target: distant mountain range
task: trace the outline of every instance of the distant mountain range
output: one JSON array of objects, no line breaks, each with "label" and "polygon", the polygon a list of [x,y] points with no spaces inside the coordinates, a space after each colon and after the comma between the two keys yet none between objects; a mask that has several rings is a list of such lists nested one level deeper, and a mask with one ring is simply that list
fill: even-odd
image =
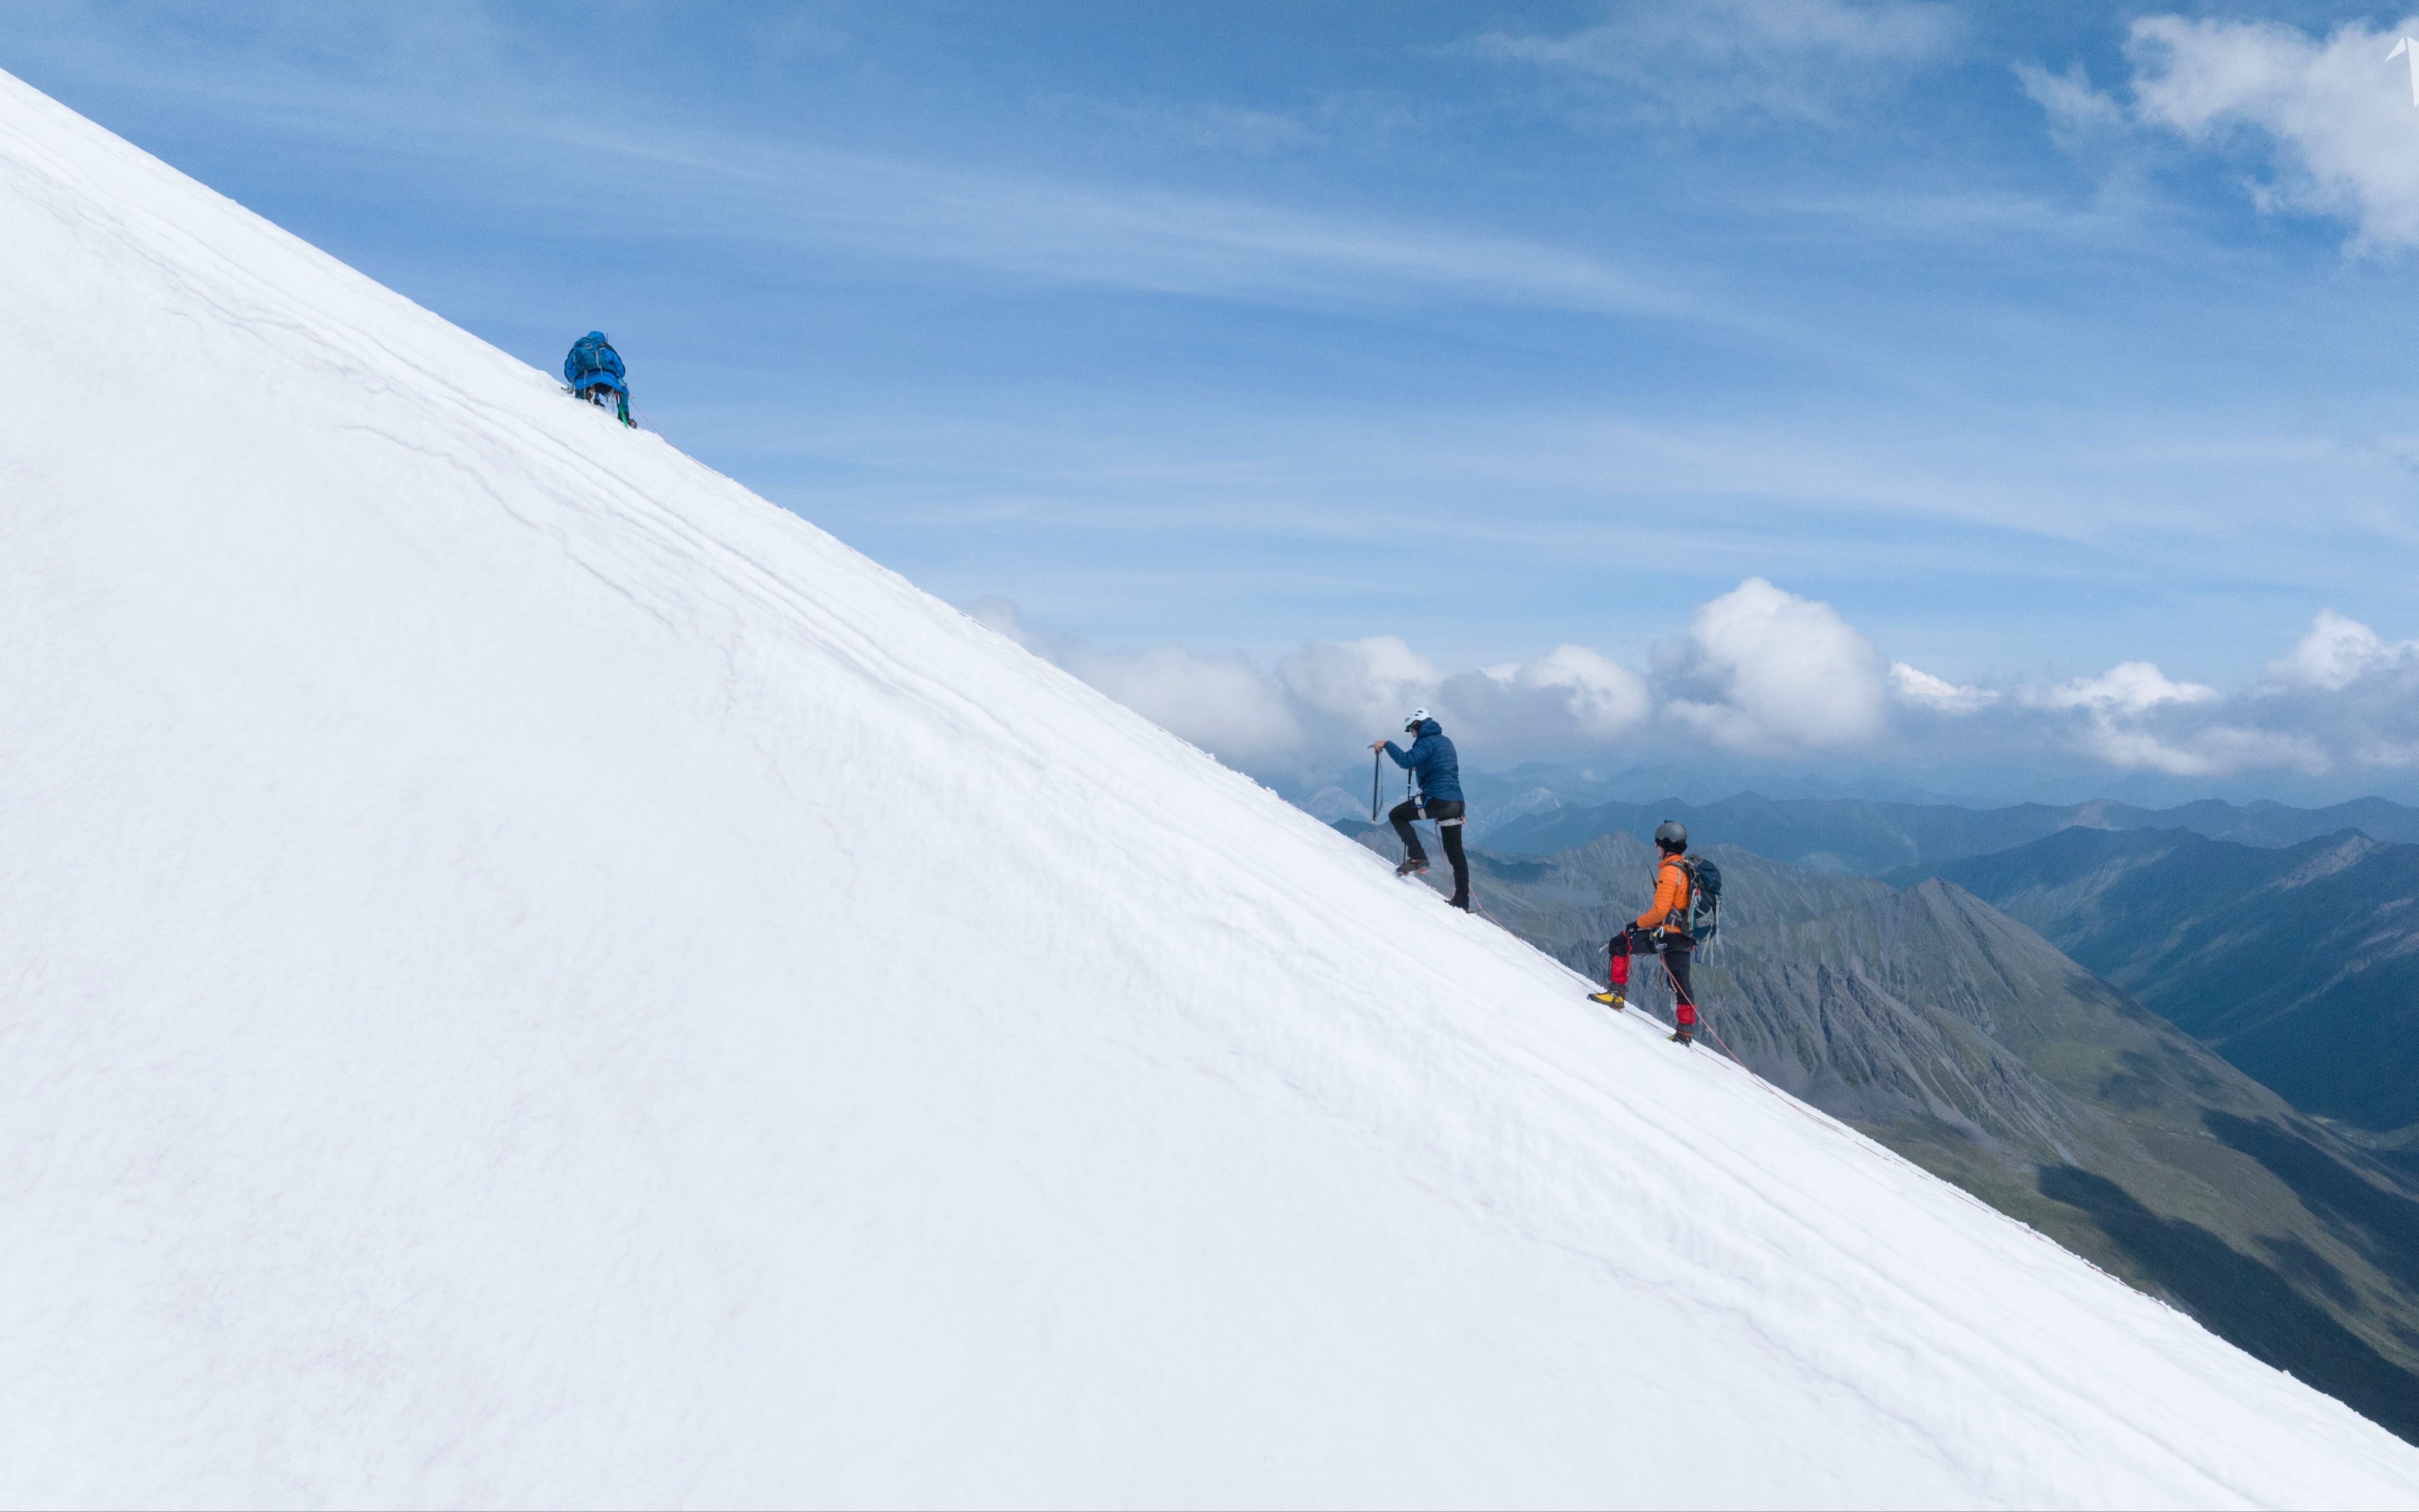
[{"label": "distant mountain range", "polygon": [[[1807,773],[1755,772],[1708,764],[1638,765],[1610,772],[1553,763],[1531,762],[1501,772],[1465,767],[1460,776],[1467,795],[1480,813],[1474,824],[1492,825],[1539,809],[1673,800],[1708,803],[1749,790],[1774,799],[1857,799],[1913,805],[1955,804],[1986,809],[2002,805],[1977,795],[1935,792],[1890,779],[1832,779]],[[1291,801],[1326,821],[1369,817],[1369,782],[1366,768],[1357,768],[1331,782],[1278,783],[1278,790]],[[1400,770],[1387,765],[1379,770],[1381,799],[1388,804],[1400,800],[1404,785]]]},{"label": "distant mountain range", "polygon": [[2212,799],[2157,810],[2104,800],[2068,806],[2028,804],[1998,809],[1847,799],[1776,799],[1747,792],[1711,804],[1610,802],[1583,806],[1540,801],[1500,823],[1481,825],[1482,811],[1473,815],[1473,830],[1492,851],[1548,856],[1617,832],[1646,838],[1665,819],[1679,819],[1701,844],[1733,844],[1759,856],[1821,871],[1870,876],[1942,864],[2025,845],[2072,826],[2101,830],[2171,829],[2257,846],[2286,846],[2353,827],[2380,841],[2419,842],[2419,810],[2372,796],[2316,810],[2260,801],[2240,806]]},{"label": "distant mountain range", "polygon": [[[1756,1072],[2194,1315],[2215,1331],[2419,1443],[2419,1198],[2396,1174],[2062,953],[2050,941],[1960,886],[1935,879],[1906,886],[1780,864],[1731,846],[1710,847],[1726,874],[1723,930],[1700,968],[1700,992],[1711,1028]],[[1615,832],[1550,857],[1473,851],[1474,891],[1490,917],[1599,983],[1606,938],[1645,902],[1653,852],[1634,836]],[[1336,825],[1391,859],[1392,833],[1348,821]],[[1668,996],[1641,965],[1641,1008],[1668,1016]],[[2150,833],[2098,839],[2161,841]]]},{"label": "distant mountain range", "polygon": [[2124,832],[2070,829],[2015,849],[1929,869],[1994,903],[2308,1112],[2387,1136],[2388,1143],[2419,1145],[2419,848],[2349,830],[2279,848],[2232,842],[2173,829]]}]

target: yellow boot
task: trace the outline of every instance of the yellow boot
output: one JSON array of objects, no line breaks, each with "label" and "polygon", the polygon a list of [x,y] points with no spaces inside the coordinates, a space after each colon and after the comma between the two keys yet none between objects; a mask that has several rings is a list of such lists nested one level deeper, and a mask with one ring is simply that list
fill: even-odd
[{"label": "yellow boot", "polygon": [[1607,1007],[1616,1011],[1623,1011],[1626,1006],[1624,990],[1617,988],[1613,988],[1606,991],[1589,995],[1588,1000]]}]

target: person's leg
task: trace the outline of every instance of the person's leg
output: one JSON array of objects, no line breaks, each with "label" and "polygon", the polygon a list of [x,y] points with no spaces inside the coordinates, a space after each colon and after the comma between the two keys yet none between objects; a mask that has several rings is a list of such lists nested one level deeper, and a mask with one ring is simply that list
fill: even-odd
[{"label": "person's leg", "polygon": [[1424,816],[1416,800],[1406,800],[1394,808],[1388,814],[1389,821],[1404,845],[1406,860],[1425,862],[1425,850],[1411,821]]},{"label": "person's leg", "polygon": [[1684,1040],[1693,1038],[1698,1019],[1691,984],[1692,948],[1672,946],[1666,949],[1663,959],[1673,988],[1676,1034]]},{"label": "person's leg", "polygon": [[1441,840],[1454,877],[1453,905],[1466,909],[1470,906],[1470,875],[1463,846],[1464,805],[1457,801],[1434,806]]},{"label": "person's leg", "polygon": [[1626,1006],[1626,988],[1629,980],[1631,961],[1629,933],[1626,931],[1610,938],[1609,945],[1608,990],[1601,993],[1590,995],[1592,1000],[1618,1010]]}]

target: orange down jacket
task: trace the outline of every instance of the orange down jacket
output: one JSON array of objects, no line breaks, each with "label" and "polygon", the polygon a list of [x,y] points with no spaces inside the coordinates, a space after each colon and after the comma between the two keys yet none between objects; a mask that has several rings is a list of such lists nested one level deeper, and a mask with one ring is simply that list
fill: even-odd
[{"label": "orange down jacket", "polygon": [[1690,927],[1691,885],[1678,856],[1665,856],[1657,867],[1656,890],[1652,906],[1636,919],[1636,928],[1651,930],[1660,925],[1669,935],[1685,940],[1692,938]]}]

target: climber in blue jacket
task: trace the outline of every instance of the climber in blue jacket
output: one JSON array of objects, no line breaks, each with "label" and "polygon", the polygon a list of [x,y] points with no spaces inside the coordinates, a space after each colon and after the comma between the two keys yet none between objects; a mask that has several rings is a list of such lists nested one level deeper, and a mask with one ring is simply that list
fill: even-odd
[{"label": "climber in blue jacket", "polygon": [[1453,906],[1468,910],[1471,904],[1469,873],[1461,835],[1467,810],[1458,779],[1458,758],[1452,741],[1443,734],[1441,724],[1423,707],[1410,715],[1403,733],[1416,737],[1408,751],[1399,749],[1392,740],[1375,741],[1371,746],[1412,772],[1417,790],[1412,797],[1390,810],[1389,821],[1403,841],[1406,855],[1396,872],[1406,876],[1427,872],[1428,863],[1413,823],[1425,819],[1435,821],[1454,878]]},{"label": "climber in blue jacket", "polygon": [[624,364],[602,332],[592,332],[574,344],[563,363],[564,378],[575,395],[601,407],[611,405],[625,426],[635,424],[630,415]]}]

